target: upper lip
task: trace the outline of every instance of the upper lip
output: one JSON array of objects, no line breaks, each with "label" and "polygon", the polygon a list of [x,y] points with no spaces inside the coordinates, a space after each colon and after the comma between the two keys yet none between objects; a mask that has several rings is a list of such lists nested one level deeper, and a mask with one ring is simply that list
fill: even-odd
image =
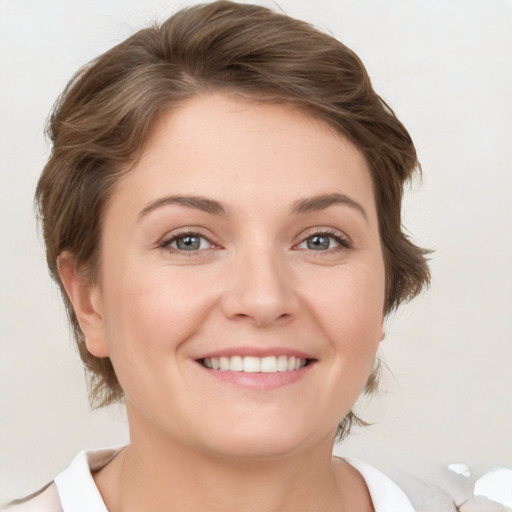
[{"label": "upper lip", "polygon": [[205,353],[196,358],[198,360],[207,358],[222,357],[243,356],[241,357],[249,356],[261,358],[272,356],[285,356],[289,357],[293,356],[305,359],[315,359],[312,355],[305,352],[294,349],[282,347],[259,347],[241,346],[239,347],[233,347],[221,349]]}]

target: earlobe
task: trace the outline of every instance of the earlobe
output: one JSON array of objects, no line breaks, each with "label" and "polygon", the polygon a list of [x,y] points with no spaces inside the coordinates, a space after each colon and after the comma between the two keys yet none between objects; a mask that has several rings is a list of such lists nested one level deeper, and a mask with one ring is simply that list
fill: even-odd
[{"label": "earlobe", "polygon": [[386,318],[383,318],[380,328],[380,337],[378,341],[378,346],[380,347],[384,340],[386,335],[386,330],[385,332],[386,326]]},{"label": "earlobe", "polygon": [[82,331],[86,340],[86,345],[89,352],[94,356],[101,358],[110,356],[105,333],[105,328],[103,318],[103,310],[100,290],[98,286],[91,283],[86,277],[81,269],[77,267],[74,255],[66,250],[58,256],[58,268],[60,277],[74,310]]}]

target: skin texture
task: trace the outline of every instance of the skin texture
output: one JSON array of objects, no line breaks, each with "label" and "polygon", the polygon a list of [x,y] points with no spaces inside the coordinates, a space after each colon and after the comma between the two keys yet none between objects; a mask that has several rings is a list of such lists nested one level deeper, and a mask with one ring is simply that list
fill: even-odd
[{"label": "skin texture", "polygon": [[[292,106],[261,104],[221,94],[200,95],[159,117],[142,158],[118,183],[105,212],[102,236],[100,279],[95,283],[84,282],[69,253],[61,256],[60,272],[93,355],[111,358],[125,393],[132,443],[95,478],[110,510],[168,510],[171,502],[176,510],[350,510],[355,512],[373,510],[367,491],[358,473],[340,461],[332,462],[331,452],[337,424],[357,399],[370,373],[382,334],[385,277],[371,177],[361,153],[331,128]],[[298,353],[311,362],[295,375],[239,374],[231,380],[198,362],[209,354]],[[196,250],[183,250],[186,234],[199,243]]]}]

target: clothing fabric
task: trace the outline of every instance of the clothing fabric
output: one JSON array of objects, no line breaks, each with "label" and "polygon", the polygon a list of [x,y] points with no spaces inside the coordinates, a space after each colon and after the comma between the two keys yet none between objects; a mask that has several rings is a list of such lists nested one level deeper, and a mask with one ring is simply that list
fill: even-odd
[{"label": "clothing fabric", "polygon": [[[394,479],[372,465],[353,458],[343,459],[360,472],[368,487],[376,512],[512,512],[512,507],[490,500],[483,496],[474,496],[468,477],[447,468],[443,471],[435,470],[423,471],[423,477],[413,476],[409,471],[406,475],[398,469],[393,471]],[[54,481],[41,492],[24,502],[2,509],[8,512],[108,512],[104,502],[92,476],[92,472],[97,471],[110,462],[122,448],[81,451],[73,460],[69,467],[57,476]],[[508,484],[512,495],[512,470],[505,470],[500,476],[506,499],[506,489]],[[497,480],[487,474],[485,478],[495,484]]]}]

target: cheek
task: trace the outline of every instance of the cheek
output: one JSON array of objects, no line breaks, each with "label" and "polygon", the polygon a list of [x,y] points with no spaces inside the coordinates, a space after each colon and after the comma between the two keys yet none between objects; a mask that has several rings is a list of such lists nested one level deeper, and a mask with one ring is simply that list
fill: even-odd
[{"label": "cheek", "polygon": [[148,390],[160,389],[159,374],[154,370],[163,364],[165,372],[171,380],[176,377],[173,361],[169,354],[179,349],[181,341],[191,334],[196,325],[186,311],[188,306],[186,300],[179,300],[162,279],[154,278],[137,279],[132,276],[123,276],[105,284],[105,329],[111,360],[122,388],[128,401],[147,400],[150,404]]},{"label": "cheek", "polygon": [[134,358],[134,354],[141,354],[145,358],[157,358],[170,349],[176,350],[182,342],[188,339],[201,327],[201,323],[209,311],[215,286],[208,286],[200,272],[172,272],[167,268],[142,272],[139,266],[138,271],[115,272],[105,282],[104,293],[106,329],[112,360],[119,359],[121,355],[127,358]]},{"label": "cheek", "polygon": [[359,268],[341,267],[335,272],[319,273],[303,295],[309,297],[309,303],[320,323],[333,337],[339,344],[354,344],[353,349],[364,351],[365,347],[372,341],[378,344],[382,335],[385,283],[383,265],[363,266]]},{"label": "cheek", "polygon": [[338,269],[337,275],[331,275],[316,279],[317,286],[310,288],[310,309],[328,342],[332,364],[326,371],[325,378],[334,394],[325,399],[338,404],[336,409],[345,413],[350,409],[362,390],[373,368],[378,347],[382,338],[384,297],[385,283],[383,265],[377,265],[362,266],[357,269],[346,267]]},{"label": "cheek", "polygon": [[354,267],[346,266],[317,273],[314,280],[309,281],[303,296],[308,298],[308,309],[312,317],[306,320],[317,327],[316,332],[327,341],[327,350],[323,353],[325,364],[323,368],[324,393],[314,398],[321,410],[326,411],[332,425],[336,425],[353,406],[364,387],[373,368],[376,354],[382,335],[384,295],[384,275],[383,266],[377,265]]}]

